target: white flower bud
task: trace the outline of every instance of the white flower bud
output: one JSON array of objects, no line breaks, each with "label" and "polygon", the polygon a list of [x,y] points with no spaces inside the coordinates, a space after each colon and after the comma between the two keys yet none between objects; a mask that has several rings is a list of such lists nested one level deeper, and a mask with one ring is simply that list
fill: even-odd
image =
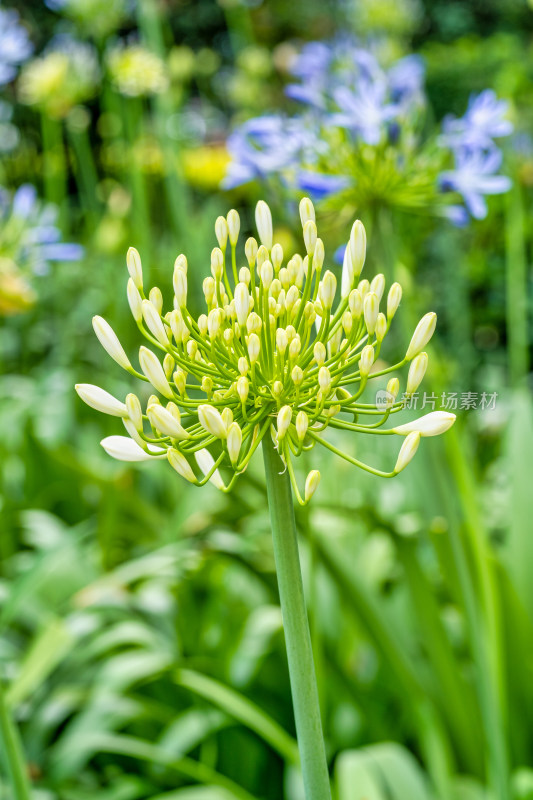
[{"label": "white flower bud", "polygon": [[159,315],[161,315],[163,306],[163,298],[161,290],[156,285],[150,290],[148,299],[152,304],[156,310]]},{"label": "white flower bud", "polygon": [[245,244],[245,254],[251,271],[252,270],[256,259],[258,250],[258,246],[257,242],[254,237],[249,237]]},{"label": "white flower bud", "polygon": [[324,392],[328,391],[331,385],[331,378],[329,369],[325,366],[321,366],[318,373],[318,381],[320,389]]},{"label": "white flower bud", "polygon": [[389,290],[387,300],[387,316],[389,320],[393,318],[398,308],[401,301],[402,295],[402,286],[396,282],[392,284]]},{"label": "white flower bud", "polygon": [[267,259],[262,265],[260,269],[260,273],[261,281],[264,287],[268,290],[272,283],[274,276],[273,268],[272,263]]},{"label": "white flower bud", "polygon": [[372,336],[375,331],[377,319],[379,311],[379,300],[376,294],[370,292],[365,296],[363,305],[364,309],[364,318],[366,327],[369,335]]},{"label": "white flower bud", "polygon": [[346,311],[343,315],[341,320],[343,329],[346,335],[349,336],[353,327],[353,318],[350,312]]},{"label": "white flower bud", "polygon": [[240,230],[240,218],[238,213],[235,209],[231,209],[228,213],[227,218],[227,225],[228,227],[230,244],[234,247],[237,243]]},{"label": "white flower bud", "polygon": [[309,422],[307,414],[302,410],[297,413],[295,424],[297,435],[300,442],[303,442],[307,433]]},{"label": "white flower bud", "polygon": [[283,384],[280,380],[276,380],[272,386],[272,394],[276,397],[280,397],[283,392]]},{"label": "white flower bud", "polygon": [[175,470],[180,475],[188,481],[192,483],[197,483],[195,475],[186,457],[176,448],[169,448],[167,451],[167,457],[170,464]]},{"label": "white flower bud", "polygon": [[278,440],[281,440],[286,434],[290,426],[292,418],[292,408],[288,405],[284,405],[279,411],[277,417],[277,428]]},{"label": "white flower bud", "polygon": [[207,404],[198,405],[198,418],[201,425],[206,431],[217,438],[226,439],[227,435],[227,429],[219,411],[211,405]]},{"label": "white flower bud", "polygon": [[431,338],[435,330],[437,318],[437,315],[433,312],[428,312],[419,322],[413,335],[406,354],[406,358],[408,361],[422,351],[422,350]]},{"label": "white flower bud", "polygon": [[111,394],[99,387],[91,384],[76,384],[75,389],[81,399],[88,405],[94,409],[101,412],[112,416],[123,417],[128,416],[126,405],[118,400]]},{"label": "white flower bud", "polygon": [[331,309],[333,304],[336,290],[336,276],[329,270],[325,272],[325,273],[319,287],[319,295],[322,303],[325,309]]},{"label": "white flower bud", "polygon": [[348,247],[350,250],[350,255],[355,277],[359,276],[364,266],[366,255],[366,232],[364,226],[360,220],[356,220],[352,227]]},{"label": "white flower bud", "polygon": [[278,328],[276,332],[276,350],[283,356],[288,346],[288,337],[286,331],[282,328]]},{"label": "white flower bud", "polygon": [[[195,453],[195,458],[199,467],[205,476],[209,475],[215,464],[215,462],[208,449],[203,448]],[[225,488],[222,478],[218,469],[216,469],[210,479],[210,482],[217,488],[221,490]]]},{"label": "white flower bud", "polygon": [[138,398],[135,394],[131,393],[127,395],[125,402],[128,416],[137,431],[142,432],[143,428],[142,411],[141,405]]},{"label": "white flower bud", "polygon": [[374,362],[374,349],[371,345],[367,345],[362,349],[359,364],[359,368],[361,377],[367,377],[369,374],[372,366]]},{"label": "white flower bud", "polygon": [[304,227],[307,221],[311,221],[316,222],[315,210],[311,199],[305,197],[301,199],[299,206],[299,210],[302,227]]},{"label": "white flower bud", "polygon": [[394,377],[389,380],[386,387],[386,390],[388,394],[387,407],[393,406],[399,391],[400,386],[398,378]]},{"label": "white flower bud", "polygon": [[187,302],[187,274],[181,269],[174,270],[173,281],[173,286],[176,299],[178,306],[181,308],[185,307]]},{"label": "white flower bud", "polygon": [[233,413],[230,407],[224,407],[221,413],[221,416],[226,429],[228,430],[233,421]]},{"label": "white flower bud", "polygon": [[308,220],[303,227],[303,236],[307,254],[312,255],[314,251],[317,239],[317,228],[316,223],[312,220]]},{"label": "white flower bud", "polygon": [[132,279],[130,278],[127,285],[127,295],[128,301],[133,318],[138,324],[142,319],[142,301],[141,296]]},{"label": "white flower bud", "polygon": [[380,303],[384,293],[385,285],[385,279],[384,275],[380,273],[375,276],[372,280],[370,284],[370,291],[376,294]]},{"label": "white flower bud", "polygon": [[163,370],[166,376],[169,381],[173,373],[175,365],[175,362],[172,356],[168,353],[164,356],[163,365]]},{"label": "white flower bud", "polygon": [[173,399],[173,394],[160,362],[155,354],[146,347],[141,346],[139,353],[139,359],[141,368],[144,374],[155,389],[168,399]]},{"label": "white flower bud", "polygon": [[103,347],[115,362],[125,369],[131,368],[131,364],[118,338],[113,330],[106,320],[99,316],[94,316],[92,322],[95,333]]},{"label": "white flower bud", "polygon": [[260,241],[269,251],[272,247],[273,235],[272,217],[270,209],[264,201],[260,200],[257,204],[255,214],[255,219]]},{"label": "white flower bud", "polygon": [[148,405],[147,412],[148,418],[152,427],[158,430],[163,434],[177,440],[185,440],[190,438],[190,434],[186,431],[170,412],[162,406],[158,404]]},{"label": "white flower bud", "polygon": [[291,372],[291,378],[295,386],[299,386],[302,384],[304,377],[303,371],[299,365],[295,365]]},{"label": "white flower bud", "polygon": [[207,320],[208,322],[208,330],[210,338],[216,338],[216,337],[220,331],[222,320],[222,311],[218,308],[214,308],[209,312]]},{"label": "white flower bud", "polygon": [[198,325],[199,331],[202,337],[205,337],[208,331],[208,320],[207,315],[203,314],[198,317]]},{"label": "white flower bud", "polygon": [[327,353],[325,345],[319,341],[314,344],[313,352],[315,360],[318,366],[322,366],[326,359]]},{"label": "white flower bud", "polygon": [[228,235],[228,224],[225,217],[220,216],[216,219],[215,226],[215,233],[218,243],[218,244],[222,251],[225,251]]},{"label": "white flower bud", "polygon": [[428,357],[426,352],[422,352],[413,359],[410,365],[406,390],[407,394],[413,394],[418,388],[423,379],[427,369],[428,363]]},{"label": "white flower bud", "polygon": [[246,267],[242,267],[239,271],[239,281],[247,286],[249,286],[251,279],[251,275],[250,270]]},{"label": "white flower bud", "polygon": [[258,359],[260,351],[260,340],[256,333],[254,332],[249,335],[247,345],[250,362],[252,365],[256,363]]},{"label": "white flower bud", "polygon": [[209,376],[203,376],[201,383],[201,388],[204,393],[209,397],[211,396],[213,389],[213,379]]},{"label": "white flower bud", "polygon": [[281,244],[277,243],[272,247],[271,256],[271,261],[274,268],[276,275],[279,271],[283,260],[283,249]]},{"label": "white flower bud", "polygon": [[238,462],[239,457],[242,444],[242,430],[237,422],[234,422],[229,426],[227,438],[227,447],[230,460],[234,467]]},{"label": "white flower bud", "polygon": [[155,457],[162,458],[166,456],[166,449],[151,445],[147,445],[146,450],[141,448],[138,444],[129,437],[115,435],[104,438],[100,443],[108,455],[118,460],[130,462],[138,462],[150,460]]},{"label": "white flower bud", "polygon": [[300,337],[297,333],[296,335],[291,341],[289,345],[289,358],[294,361],[298,356],[300,352],[301,348],[301,341]]},{"label": "white flower bud", "polygon": [[249,334],[254,333],[260,333],[262,326],[262,320],[256,312],[251,312],[248,317],[246,325]]},{"label": "white flower bud", "polygon": [[188,269],[188,264],[186,256],[183,254],[179,254],[175,260],[174,265],[174,269],[180,269],[186,273],[187,273]]},{"label": "white flower bud", "polygon": [[305,487],[305,503],[309,502],[319,485],[321,476],[319,470],[312,470],[308,475],[306,480]]},{"label": "white flower bud", "polygon": [[240,374],[244,376],[248,373],[249,366],[246,357],[242,356],[238,358],[238,369]]},{"label": "white flower bud", "polygon": [[346,297],[352,289],[355,279],[355,273],[352,261],[351,252],[349,246],[347,246],[344,251],[341,281],[341,294],[342,298]]},{"label": "white flower bud", "polygon": [[375,332],[376,339],[378,343],[382,342],[387,332],[387,320],[386,315],[380,312],[377,318]]},{"label": "white flower bud", "polygon": [[166,347],[169,343],[167,331],[158,312],[150,301],[145,299],[142,302],[143,317],[148,328],[152,334],[159,342],[161,344]]},{"label": "white flower bud", "polygon": [[363,298],[360,291],[357,289],[353,289],[349,295],[348,301],[350,312],[352,316],[355,320],[360,318],[363,310]]},{"label": "white flower bud", "polygon": [[394,428],[393,432],[401,435],[405,435],[414,431],[419,433],[424,437],[439,435],[447,431],[454,424],[456,417],[454,413],[442,411],[433,411],[413,421]]},{"label": "white flower bud", "polygon": [[143,283],[143,279],[141,259],[139,253],[134,247],[130,247],[127,252],[127,256],[126,260],[127,264],[127,268],[131,278],[135,286],[138,290],[142,289]]},{"label": "white flower bud", "polygon": [[313,268],[319,270],[322,268],[325,256],[325,251],[324,244],[321,238],[317,238],[314,251],[313,258]]},{"label": "white flower bud", "polygon": [[238,378],[236,387],[237,391],[241,403],[245,403],[248,397],[249,391],[249,382],[247,377],[242,376]]},{"label": "white flower bud", "polygon": [[174,383],[180,395],[182,396],[185,394],[186,386],[186,374],[182,369],[178,368],[174,373],[173,378]]},{"label": "white flower bud", "polygon": [[206,303],[209,307],[211,305],[215,294],[215,280],[211,277],[206,277],[203,282],[203,290]]},{"label": "white flower bud", "polygon": [[398,456],[394,471],[396,474],[403,470],[410,462],[416,453],[419,445],[421,436],[419,432],[410,432],[403,443]]},{"label": "white flower bud", "polygon": [[369,291],[370,285],[368,279],[364,279],[359,282],[359,283],[357,287],[364,301],[364,298]]},{"label": "white flower bud", "polygon": [[239,326],[245,326],[248,316],[250,308],[250,296],[247,285],[244,283],[238,283],[235,289],[234,302],[235,300],[235,312]]},{"label": "white flower bud", "polygon": [[211,253],[211,270],[213,278],[218,281],[222,278],[223,272],[224,260],[224,256],[220,248],[214,247]]}]

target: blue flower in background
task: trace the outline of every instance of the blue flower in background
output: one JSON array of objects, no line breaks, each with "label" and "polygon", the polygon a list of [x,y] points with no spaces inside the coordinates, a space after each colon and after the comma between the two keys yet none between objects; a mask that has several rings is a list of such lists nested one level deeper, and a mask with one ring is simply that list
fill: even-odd
[{"label": "blue flower in background", "polygon": [[18,66],[31,56],[33,47],[26,30],[19,22],[19,14],[14,10],[0,8],[0,85],[4,85],[13,80],[17,72]]},{"label": "blue flower in background", "polygon": [[0,189],[0,249],[4,257],[11,258],[18,268],[28,268],[35,274],[47,274],[51,261],[76,261],[82,258],[85,250],[79,244],[61,242],[62,234],[56,224],[58,212],[56,207],[39,201],[35,187],[29,184],[23,184],[12,196],[6,189]]},{"label": "blue flower in background", "polygon": [[423,102],[424,92],[425,64],[421,56],[412,54],[401,59],[392,66],[388,72],[388,81],[391,100],[400,105],[409,105],[414,102],[419,103]]},{"label": "blue flower in background", "polygon": [[468,211],[474,219],[484,219],[487,214],[487,204],[484,196],[505,193],[511,188],[511,180],[506,176],[496,174],[502,162],[502,152],[494,146],[491,150],[470,150],[466,148],[459,150],[455,153],[455,169],[442,172],[439,179],[441,191],[456,191],[461,195]]},{"label": "blue flower in background", "polygon": [[345,87],[339,87],[334,92],[334,97],[337,105],[341,111],[330,116],[330,120],[332,124],[349,129],[353,132],[359,134],[362,140],[368,144],[374,145],[378,144],[385,129],[385,124],[398,115],[398,106],[388,103],[386,97],[387,88],[385,83],[380,81],[370,83],[363,80],[357,90],[353,91]]},{"label": "blue flower in background", "polygon": [[298,173],[296,182],[299,189],[316,201],[320,200],[332,194],[338,193],[350,185],[350,178],[342,176],[326,174],[310,171],[302,171]]},{"label": "blue flower in background", "polygon": [[454,149],[458,147],[479,148],[486,148],[490,149],[493,145],[493,139],[506,136],[512,133],[513,129],[512,123],[504,117],[509,109],[507,101],[498,99],[494,91],[488,89],[476,95],[471,95],[467,110],[464,116],[460,118],[448,117],[443,121],[443,134],[441,138],[441,144]]},{"label": "blue flower in background", "polygon": [[316,140],[315,135],[310,128],[305,125],[304,120],[294,119],[286,119],[277,115],[269,115],[249,120],[233,132],[228,139],[227,146],[233,160],[223,184],[225,188],[233,188],[256,178],[264,177],[272,173],[278,173],[301,162],[304,150],[313,153],[316,149],[315,144]]},{"label": "blue flower in background", "polygon": [[[445,218],[457,226],[466,225],[471,218],[481,219],[487,215],[486,196],[506,192],[512,183],[506,176],[497,174],[503,158],[494,140],[512,133],[512,124],[505,117],[509,105],[489,89],[471,97],[464,117],[444,119],[441,135],[428,132],[422,112],[427,102],[424,87],[425,68],[422,58],[415,54],[407,55],[384,70],[371,50],[362,48],[353,38],[340,37],[331,42],[311,42],[305,45],[290,70],[296,80],[287,87],[286,94],[304,105],[304,111],[291,117],[272,115],[249,120],[229,137],[228,147],[232,160],[223,186],[230,188],[253,179],[278,178],[290,191],[307,194],[317,201],[330,197],[330,204],[349,202],[357,206],[368,204],[395,206],[420,213],[421,209]],[[463,202],[453,202],[442,194],[453,191],[460,195]]]}]

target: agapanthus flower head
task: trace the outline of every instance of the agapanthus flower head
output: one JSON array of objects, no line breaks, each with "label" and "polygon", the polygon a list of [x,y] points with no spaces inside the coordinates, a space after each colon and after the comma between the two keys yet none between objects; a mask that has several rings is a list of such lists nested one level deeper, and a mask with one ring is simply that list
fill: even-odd
[{"label": "agapanthus flower head", "polygon": [[[391,367],[376,364],[401,300],[401,287],[394,283],[385,298],[385,278],[381,275],[360,281],[366,253],[366,233],[361,221],[354,222],[348,242],[340,287],[334,273],[325,267],[324,243],[318,236],[313,203],[305,197],[300,204],[304,251],[285,257],[281,245],[275,241],[270,208],[260,200],[255,214],[259,240],[248,238],[243,249],[246,263],[237,249],[240,226],[239,216],[235,210],[215,222],[216,247],[212,250],[210,271],[203,283],[206,308],[199,316],[192,315],[188,294],[188,263],[184,254],[176,258],[173,275],[174,296],[171,308],[165,310],[162,295],[157,287],[145,291],[140,255],[132,248],[128,253],[128,298],[134,319],[151,346],[139,348],[139,371],[133,365],[109,324],[99,316],[92,319],[95,332],[106,351],[123,369],[151,384],[156,393],[150,395],[144,411],[136,394],[119,400],[97,386],[79,384],[76,391],[90,407],[121,418],[129,436],[111,436],[101,442],[111,456],[128,461],[167,458],[174,469],[188,481],[199,486],[210,480],[223,491],[232,487],[265,436],[272,437],[290,475],[298,501],[307,503],[319,483],[316,469],[309,473],[303,497],[296,483],[293,459],[320,444],[358,467],[386,478],[396,475],[414,455],[421,437],[441,434],[455,422],[454,414],[435,412],[409,423],[384,430],[382,426],[405,405],[398,398],[401,383],[392,374],[410,362],[408,392],[418,387],[428,362],[424,349],[435,331],[436,315],[428,312],[419,322],[405,356]],[[335,448],[324,435],[330,428],[355,433],[405,437],[394,467],[389,471],[380,471]],[[386,388],[372,394],[370,389],[390,375]]]},{"label": "agapanthus flower head", "polygon": [[168,79],[164,63],[160,57],[139,43],[131,43],[114,47],[110,52],[108,58],[108,68],[112,82],[121,94],[132,97],[139,97],[162,93],[168,87]]},{"label": "agapanthus flower head", "polygon": [[[424,116],[427,101],[424,89],[424,63],[420,56],[411,54],[384,68],[372,51],[364,48],[352,38],[345,37],[329,42],[311,42],[305,45],[290,69],[297,81],[287,87],[288,96],[303,105],[303,110],[290,117],[274,114],[249,120],[235,130],[227,140],[231,159],[223,186],[228,189],[252,180],[277,181],[294,196],[309,193],[316,202],[325,201],[329,210],[366,207],[391,207],[448,218],[455,224],[466,224],[471,217],[485,216],[487,212],[484,196],[508,190],[509,181],[495,173],[497,147],[495,139],[510,134],[513,125],[505,118],[507,107],[490,89],[471,97],[467,111],[462,119],[446,118],[441,135],[429,132]],[[480,164],[471,198],[462,191],[467,161],[469,170]]]},{"label": "agapanthus flower head", "polygon": [[41,56],[27,63],[21,73],[19,83],[19,95],[22,102],[34,106],[47,115],[56,118],[63,118],[76,105],[84,102],[91,98],[97,90],[100,74],[96,50],[89,43],[76,40],[68,36],[58,36],[52,41],[49,49]]},{"label": "agapanthus flower head", "polygon": [[0,85],[4,85],[12,80],[16,76],[18,67],[30,57],[33,51],[33,47],[25,27],[20,24],[20,18],[17,10],[0,8]]}]

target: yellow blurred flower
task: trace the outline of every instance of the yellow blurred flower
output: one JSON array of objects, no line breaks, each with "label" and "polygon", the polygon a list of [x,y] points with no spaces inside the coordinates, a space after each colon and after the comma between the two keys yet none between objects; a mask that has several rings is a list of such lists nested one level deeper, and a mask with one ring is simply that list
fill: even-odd
[{"label": "yellow blurred flower", "polygon": [[187,149],[182,152],[182,160],[185,179],[193,186],[206,190],[218,189],[220,183],[225,175],[230,158],[225,145],[206,145],[199,147]]},{"label": "yellow blurred flower", "polygon": [[137,44],[122,47],[118,47],[111,51],[108,58],[108,68],[112,80],[119,92],[129,97],[140,97],[164,92],[169,85],[164,62],[156,54]]}]

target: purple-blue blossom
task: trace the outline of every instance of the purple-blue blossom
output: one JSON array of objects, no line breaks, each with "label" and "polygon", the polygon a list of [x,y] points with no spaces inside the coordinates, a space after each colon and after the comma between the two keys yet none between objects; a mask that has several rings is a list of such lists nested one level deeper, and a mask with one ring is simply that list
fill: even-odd
[{"label": "purple-blue blossom", "polygon": [[508,101],[498,99],[494,91],[488,89],[470,97],[467,110],[463,117],[457,118],[450,116],[443,121],[443,134],[440,139],[441,144],[452,149],[463,148],[491,148],[495,139],[507,136],[513,132],[513,124],[505,117],[508,111]]},{"label": "purple-blue blossom", "polygon": [[349,186],[351,182],[349,177],[337,175],[321,173],[307,170],[303,170],[297,174],[296,182],[299,189],[316,202],[332,194],[338,193]]},{"label": "purple-blue blossom", "polygon": [[312,157],[316,152],[315,133],[299,118],[293,119],[275,115],[270,115],[252,119],[242,125],[231,134],[227,142],[228,150],[233,159],[223,183],[224,188],[232,188],[257,178],[261,178],[274,173],[280,173],[301,163],[304,158]]},{"label": "purple-blue blossom", "polygon": [[386,93],[386,84],[381,81],[370,82],[362,81],[355,92],[344,86],[337,88],[334,92],[334,98],[339,111],[331,115],[330,120],[331,124],[346,128],[359,135],[364,142],[371,145],[375,145],[379,143],[386,128],[386,124],[398,115],[398,106],[387,102]]},{"label": "purple-blue blossom", "polygon": [[[460,194],[470,215],[476,219],[482,219],[486,217],[488,209],[485,195],[503,194],[511,188],[511,180],[506,176],[496,174],[502,163],[502,152],[494,146],[489,150],[470,150],[466,148],[457,151],[455,155],[455,169],[442,172],[439,178],[439,184],[442,191],[454,191]],[[457,222],[452,216],[452,221]]]},{"label": "purple-blue blossom", "polygon": [[29,184],[24,184],[17,189],[12,196],[6,189],[0,189],[0,221],[1,225],[0,240],[7,239],[2,244],[4,250],[20,268],[28,268],[35,274],[46,274],[49,270],[49,261],[76,261],[82,258],[85,250],[78,244],[61,242],[62,234],[56,224],[59,210],[53,205],[44,204],[38,199],[35,187]]},{"label": "purple-blue blossom", "polygon": [[11,9],[6,9],[0,8],[0,85],[5,85],[15,78],[19,66],[30,57],[33,51],[33,47],[25,27],[20,24],[18,11]]}]

